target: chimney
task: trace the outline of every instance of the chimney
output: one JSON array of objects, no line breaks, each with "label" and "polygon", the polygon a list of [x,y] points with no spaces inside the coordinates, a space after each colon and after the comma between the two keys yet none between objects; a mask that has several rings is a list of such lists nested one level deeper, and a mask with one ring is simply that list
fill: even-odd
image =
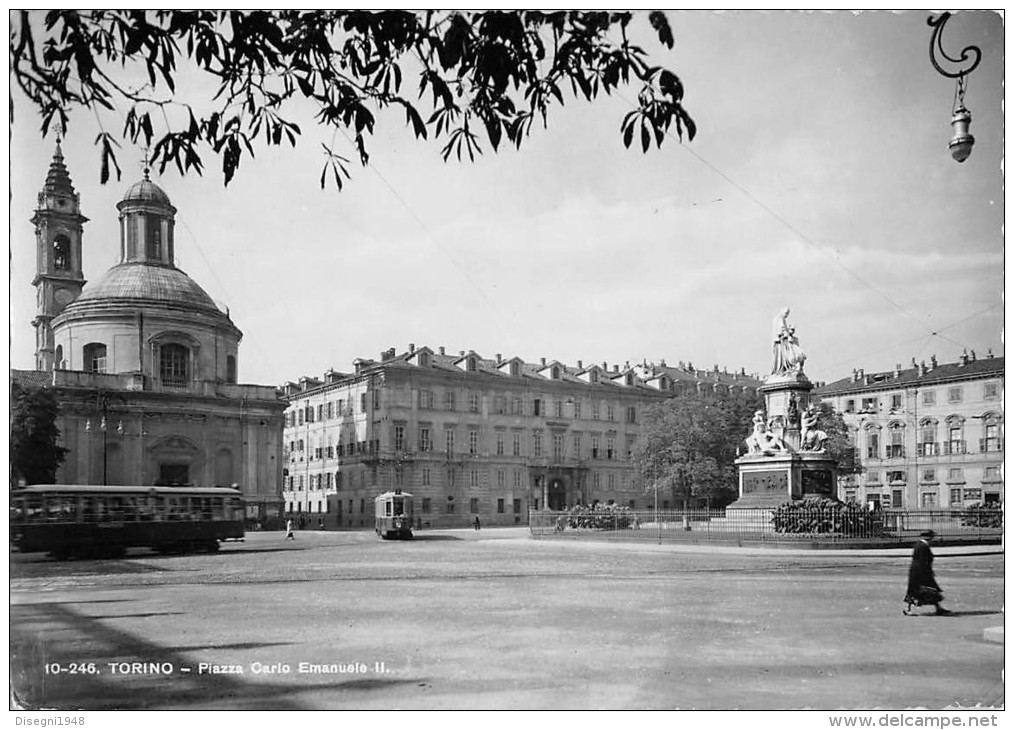
[{"label": "chimney", "polygon": [[967,366],[969,360],[969,356],[967,350],[963,350],[959,360],[959,366]]},{"label": "chimney", "polygon": [[614,364],[613,367],[613,372],[615,373],[619,373],[619,366],[618,364]]},{"label": "chimney", "polygon": [[897,363],[895,367],[894,376],[896,378],[900,378],[901,376],[902,371],[902,367],[900,363]]},{"label": "chimney", "polygon": [[970,357],[972,362],[976,362],[976,354],[974,349],[973,348],[970,352]]},{"label": "chimney", "polygon": [[415,345],[414,343],[410,343],[409,346],[409,353],[413,353],[415,350]]},{"label": "chimney", "polygon": [[439,349],[439,354],[441,355],[445,355],[445,348],[444,346],[440,346]]},{"label": "chimney", "polygon": [[930,366],[929,370],[931,371],[937,368],[938,367],[936,355],[932,354],[930,360]]},{"label": "chimney", "polygon": [[546,364],[546,359],[545,357],[541,357],[540,360],[542,366],[545,366]]},{"label": "chimney", "polygon": [[602,364],[602,369],[607,372],[608,372],[608,365],[606,361],[603,361]]},{"label": "chimney", "polygon": [[925,361],[922,361],[919,365],[919,376],[923,376],[927,373],[927,369]]},{"label": "chimney", "polygon": [[912,357],[911,364],[913,368],[914,369],[918,370],[918,364],[916,358]]},{"label": "chimney", "polygon": [[583,361],[579,359],[577,362],[577,365],[578,369],[583,369]]},{"label": "chimney", "polygon": [[990,347],[987,352],[987,359],[992,359],[995,357],[994,356]]}]

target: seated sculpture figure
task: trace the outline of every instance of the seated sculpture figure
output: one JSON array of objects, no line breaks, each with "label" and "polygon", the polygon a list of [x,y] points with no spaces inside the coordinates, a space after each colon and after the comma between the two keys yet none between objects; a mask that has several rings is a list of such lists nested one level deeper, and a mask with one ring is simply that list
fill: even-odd
[{"label": "seated sculpture figure", "polygon": [[811,404],[801,415],[801,432],[800,436],[801,450],[806,451],[822,451],[825,447],[827,436],[825,432],[816,428],[818,419],[818,415],[815,407]]},{"label": "seated sculpture figure", "polygon": [[763,411],[757,410],[753,419],[753,430],[751,434],[745,441],[748,448],[748,453],[755,454],[771,454],[786,451],[786,446],[780,437],[768,429]]}]

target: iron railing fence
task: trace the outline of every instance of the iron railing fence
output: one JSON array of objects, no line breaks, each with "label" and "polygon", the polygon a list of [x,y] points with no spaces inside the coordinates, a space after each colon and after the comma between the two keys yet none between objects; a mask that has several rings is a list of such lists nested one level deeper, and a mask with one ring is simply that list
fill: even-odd
[{"label": "iron railing fence", "polygon": [[536,538],[574,538],[695,542],[804,542],[869,544],[874,545],[909,544],[924,531],[934,530],[938,542],[967,543],[999,543],[1003,534],[1002,511],[998,509],[951,509],[919,510],[885,509],[870,512],[857,506],[853,508],[822,508],[804,507],[768,509],[678,510],[613,510],[531,511],[529,517],[530,534]]}]

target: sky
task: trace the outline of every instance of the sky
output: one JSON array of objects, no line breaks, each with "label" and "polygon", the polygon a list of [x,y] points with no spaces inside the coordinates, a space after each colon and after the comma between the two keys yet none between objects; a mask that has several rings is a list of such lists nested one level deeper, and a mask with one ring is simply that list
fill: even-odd
[{"label": "sky", "polygon": [[[974,152],[960,165],[948,152],[954,84],[931,67],[927,12],[669,11],[676,47],[666,50],[639,16],[636,37],[655,63],[676,71],[686,88],[685,105],[699,129],[693,142],[672,138],[647,153],[623,147],[619,124],[639,91],[631,86],[590,103],[570,99],[518,149],[487,150],[475,163],[441,160],[439,141],[415,142],[400,113],[381,114],[367,169],[354,164],[345,190],[320,189],[321,145],[347,141],[297,115],[303,133],[296,148],[261,148],[227,187],[210,152],[204,177],[152,174],[177,207],[176,264],[228,309],[244,335],[239,356],[239,382],[278,385],[329,370],[350,371],[356,358],[377,358],[391,346],[402,354],[410,345],[564,363],[691,362],[697,367],[769,373],[771,321],[786,306],[807,357],[806,372],[816,382],[848,377],[854,367],[873,372],[918,360],[956,361],[964,348],[1003,355],[1003,17],[993,12],[962,12],[951,18],[944,33],[945,49],[954,57],[967,45],[979,45],[984,58],[970,77],[964,103],[973,113]],[[37,114],[15,93],[10,146],[10,363],[13,368],[33,368],[34,232],[29,220],[54,151],[55,138],[41,138]],[[100,186],[96,116],[76,113],[61,147],[88,221],[83,236],[84,276],[94,281],[119,260],[116,202],[142,174],[142,151],[125,146],[118,154],[124,177]],[[111,129],[123,128],[115,113],[100,119]]]}]

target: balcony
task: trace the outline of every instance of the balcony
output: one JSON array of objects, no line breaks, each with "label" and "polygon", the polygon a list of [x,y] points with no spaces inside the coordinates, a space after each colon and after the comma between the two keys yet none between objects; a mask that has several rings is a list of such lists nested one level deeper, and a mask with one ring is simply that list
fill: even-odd
[{"label": "balcony", "polygon": [[945,455],[962,455],[967,453],[966,443],[963,439],[959,441],[951,441],[943,443],[943,451]]}]

